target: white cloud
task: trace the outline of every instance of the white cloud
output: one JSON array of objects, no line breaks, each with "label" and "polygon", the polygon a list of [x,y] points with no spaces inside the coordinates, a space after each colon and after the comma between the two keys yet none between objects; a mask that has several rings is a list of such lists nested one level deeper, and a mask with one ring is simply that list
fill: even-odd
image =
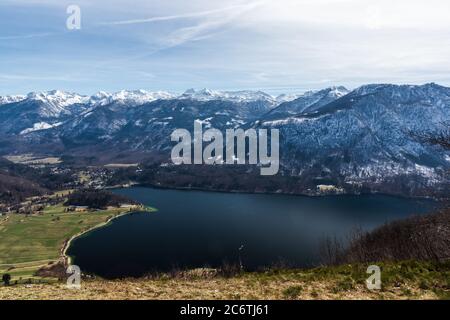
[{"label": "white cloud", "polygon": [[394,1],[388,0],[282,0],[266,2],[268,3],[253,16],[254,21],[276,22],[283,21],[287,23],[301,25],[306,23],[326,26],[369,27],[372,23],[367,24],[368,19],[376,20],[376,23],[382,28],[419,28],[434,29],[450,26],[450,20],[448,16],[450,12],[450,2],[446,0],[398,0]]}]

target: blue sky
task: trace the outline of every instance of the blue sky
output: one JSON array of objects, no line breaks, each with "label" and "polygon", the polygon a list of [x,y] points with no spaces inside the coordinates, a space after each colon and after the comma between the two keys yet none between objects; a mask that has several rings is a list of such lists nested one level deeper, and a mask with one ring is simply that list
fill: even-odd
[{"label": "blue sky", "polygon": [[[450,3],[446,0],[233,0],[226,1],[202,0],[93,1],[77,0],[0,0],[0,94],[21,94],[33,91],[59,89],[89,94],[99,91],[117,91],[123,89],[166,90],[179,93],[190,87],[227,90],[244,89],[260,89],[273,94],[284,92],[301,92],[333,85],[344,85],[351,88],[368,83],[416,83],[435,82],[450,86]],[[81,30],[66,29],[67,7],[72,3],[81,8]]]}]

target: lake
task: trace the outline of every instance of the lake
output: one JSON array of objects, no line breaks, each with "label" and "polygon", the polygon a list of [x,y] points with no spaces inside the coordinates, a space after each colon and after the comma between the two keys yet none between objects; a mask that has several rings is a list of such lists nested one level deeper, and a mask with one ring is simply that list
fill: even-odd
[{"label": "lake", "polygon": [[282,263],[295,267],[310,267],[320,262],[319,247],[327,236],[343,238],[356,228],[370,230],[387,222],[430,211],[436,204],[430,200],[410,199],[380,195],[310,197],[268,194],[245,194],[171,190],[136,187],[113,191],[159,209],[154,213],[135,213],[118,218],[107,226],[92,231],[73,241],[67,253],[73,258],[73,263],[81,267],[82,272],[95,274],[107,278],[144,275],[150,272],[163,272],[175,269],[188,269],[202,267],[219,267],[225,263],[237,265],[240,260],[246,269],[251,270]]}]

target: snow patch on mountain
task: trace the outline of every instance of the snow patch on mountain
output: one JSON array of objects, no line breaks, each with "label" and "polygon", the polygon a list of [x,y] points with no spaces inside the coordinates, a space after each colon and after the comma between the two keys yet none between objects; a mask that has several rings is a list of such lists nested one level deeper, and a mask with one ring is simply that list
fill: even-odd
[{"label": "snow patch on mountain", "polygon": [[346,176],[345,182],[350,183],[368,181],[372,180],[373,182],[380,183],[387,178],[402,175],[407,175],[418,174],[428,180],[431,185],[440,181],[440,177],[433,168],[418,165],[410,166],[404,166],[400,164],[392,162],[376,162],[359,167],[356,172],[353,164],[347,167],[343,167],[341,173]]},{"label": "snow patch on mountain", "polygon": [[285,119],[279,120],[267,121],[263,122],[263,125],[266,126],[273,127],[277,126],[281,126],[289,124],[301,124],[307,121],[310,121],[314,119],[304,118],[302,118],[290,117]]},{"label": "snow patch on mountain", "polygon": [[20,132],[20,135],[24,135],[33,132],[38,131],[45,130],[56,127],[60,126],[62,124],[61,122],[53,124],[49,124],[45,122],[37,122],[39,123],[35,123],[32,128],[29,128],[24,130]]},{"label": "snow patch on mountain", "polygon": [[301,94],[281,94],[279,95],[275,98],[278,104],[284,103],[285,102],[289,102],[297,99],[303,96],[305,94],[303,93]]}]

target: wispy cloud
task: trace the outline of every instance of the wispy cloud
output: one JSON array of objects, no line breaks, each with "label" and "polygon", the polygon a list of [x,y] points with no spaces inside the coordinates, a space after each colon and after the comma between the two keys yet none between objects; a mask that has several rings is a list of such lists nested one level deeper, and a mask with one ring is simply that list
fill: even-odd
[{"label": "wispy cloud", "polygon": [[166,45],[164,48],[174,47],[190,41],[195,41],[205,39],[211,36],[220,29],[229,24],[241,15],[254,9],[264,4],[267,1],[258,1],[226,8],[221,10],[219,16],[217,11],[208,15],[207,18],[192,26],[180,28],[181,29],[176,30],[169,35],[166,40]]},{"label": "wispy cloud", "polygon": [[37,76],[21,74],[4,74],[0,73],[0,79],[3,80],[28,80],[35,81],[33,80],[44,81],[78,81],[83,79],[73,77],[72,75],[63,76],[55,75],[57,76]]},{"label": "wispy cloud", "polygon": [[46,33],[35,33],[18,35],[6,36],[0,36],[0,40],[8,40],[25,39],[35,38],[51,36],[57,34],[48,32]]},{"label": "wispy cloud", "polygon": [[260,0],[244,4],[229,6],[225,8],[200,12],[176,15],[155,17],[147,19],[135,20],[127,20],[105,23],[103,25],[122,25],[172,20],[190,18],[202,18],[193,25],[176,29],[163,38],[157,45],[147,51],[133,56],[129,56],[122,59],[106,60],[96,65],[96,67],[102,67],[123,62],[147,58],[159,52],[182,45],[188,42],[203,40],[211,37],[218,32],[224,31],[224,27],[232,22],[237,18],[245,13],[250,11],[264,4],[268,0]]},{"label": "wispy cloud", "polygon": [[239,11],[253,7],[262,3],[263,1],[251,3],[249,4],[235,5],[217,9],[182,14],[174,15],[160,16],[141,19],[136,19],[116,21],[106,22],[102,22],[98,25],[123,25],[138,24],[167,21],[183,19],[194,18],[208,17],[208,16],[220,14],[228,12],[234,12]]}]

